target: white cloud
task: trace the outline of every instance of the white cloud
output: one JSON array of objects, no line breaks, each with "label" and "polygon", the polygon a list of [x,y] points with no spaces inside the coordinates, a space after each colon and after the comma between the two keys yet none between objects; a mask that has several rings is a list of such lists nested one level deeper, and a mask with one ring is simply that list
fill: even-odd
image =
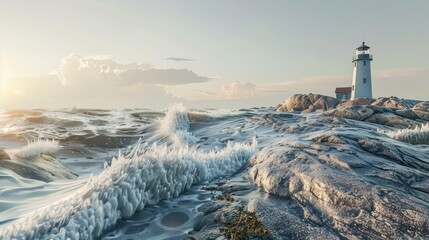
[{"label": "white cloud", "polygon": [[241,83],[237,81],[234,81],[231,85],[223,86],[221,89],[221,96],[224,96],[228,99],[243,99],[255,97],[255,85],[254,85],[250,83]]},{"label": "white cloud", "polygon": [[76,54],[73,54],[63,59],[60,68],[62,82],[66,85],[71,86],[83,84],[98,84],[120,86],[128,86],[140,82],[152,84],[169,85],[175,85],[205,82],[211,80],[210,78],[199,76],[190,70],[182,69],[160,69],[154,68],[149,64],[138,64],[134,63],[128,64],[119,63],[106,56],[84,56]]},{"label": "white cloud", "polygon": [[[62,60],[59,71],[54,71],[45,75],[9,79],[5,79],[1,82],[0,107],[13,108],[54,108],[75,106],[80,107],[93,107],[110,108],[133,107],[163,108],[173,101],[181,101],[191,107],[203,108],[208,107],[229,107],[233,108],[257,106],[273,106],[285,100],[288,96],[298,93],[316,93],[333,96],[336,87],[351,86],[351,75],[306,77],[301,79],[257,84],[235,81],[227,83],[223,80],[212,81],[206,84],[200,84],[214,78],[200,77],[193,72],[185,69],[157,69],[149,64],[121,63],[113,60],[108,56],[95,55],[87,56],[72,54]],[[413,99],[428,100],[427,87],[427,79],[429,75],[429,67],[424,68],[402,68],[373,71],[373,97],[394,96]]]},{"label": "white cloud", "polygon": [[97,55],[85,56],[77,54],[72,54],[62,60],[59,73],[54,71],[49,74],[11,79],[8,79],[7,94],[0,96],[1,107],[14,108],[49,108],[78,106],[83,107],[103,107],[107,108],[118,107],[146,107],[161,108],[167,106],[170,102],[182,100],[169,94],[165,90],[165,85],[177,85],[209,81],[209,78],[199,76],[193,72],[185,69],[158,69],[148,64],[141,64],[133,63],[127,64],[116,62],[108,56]]},{"label": "white cloud", "polygon": [[186,97],[189,100],[225,100],[246,99],[255,97],[255,85],[247,82],[245,83],[240,83],[239,81],[235,81],[230,84],[223,86],[216,92],[204,90],[193,90],[193,94]]},{"label": "white cloud", "polygon": [[179,85],[193,83],[197,83],[206,82],[211,79],[206,77],[201,77],[191,71],[184,69],[151,69],[145,70],[136,68],[134,69],[130,69],[120,72],[120,76],[125,82],[130,83],[141,82],[153,84],[168,85]]},{"label": "white cloud", "polygon": [[185,61],[195,61],[195,59],[186,58],[176,57],[170,57],[165,59],[171,61],[176,61],[180,62]]},{"label": "white cloud", "polygon": [[[378,70],[372,72],[373,97],[392,96],[397,96],[403,98],[426,100],[428,99],[427,90],[427,81],[429,74],[429,67],[424,68],[402,68]],[[268,97],[269,96],[281,95],[286,97],[298,93],[316,93],[325,95],[334,96],[334,91],[336,87],[342,87],[351,86],[352,76],[351,74],[349,75],[331,76],[321,76],[307,77],[297,80],[292,80],[281,82],[274,82],[257,85],[255,89],[256,94]],[[412,91],[404,91],[404,89],[412,89]]]},{"label": "white cloud", "polygon": [[[316,93],[331,96],[335,96],[334,92],[336,87],[345,87],[351,85],[352,75],[328,76],[321,76],[305,77],[297,80],[293,80],[278,82],[270,82],[261,84],[241,83],[237,81],[222,87],[218,91],[206,90],[193,90],[191,95],[187,93],[185,97],[204,106],[217,107],[221,107],[229,106],[233,107],[268,106],[273,106],[284,101],[288,96],[299,93]],[[429,75],[429,68],[402,68],[398,69],[389,69],[373,71],[373,97],[390,96],[396,96],[404,98],[423,100],[428,100],[427,87],[427,79]],[[404,91],[404,89],[412,89],[412,91]]]}]

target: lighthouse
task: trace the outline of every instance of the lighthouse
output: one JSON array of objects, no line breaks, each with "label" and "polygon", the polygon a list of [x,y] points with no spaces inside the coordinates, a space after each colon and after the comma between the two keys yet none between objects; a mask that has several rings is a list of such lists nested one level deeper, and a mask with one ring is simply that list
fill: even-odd
[{"label": "lighthouse", "polygon": [[372,55],[369,52],[370,47],[363,42],[362,45],[356,48],[356,55],[352,59],[354,66],[352,83],[351,92],[351,99],[360,98],[372,98],[371,70],[370,63],[373,59]]}]

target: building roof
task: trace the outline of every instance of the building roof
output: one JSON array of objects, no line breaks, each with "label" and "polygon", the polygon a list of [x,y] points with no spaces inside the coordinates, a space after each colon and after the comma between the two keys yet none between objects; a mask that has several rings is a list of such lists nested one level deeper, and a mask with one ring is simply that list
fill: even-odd
[{"label": "building roof", "polygon": [[351,93],[351,87],[337,87],[335,91],[335,93]]},{"label": "building roof", "polygon": [[362,45],[357,48],[357,50],[362,51],[362,50],[366,50],[370,49],[370,47],[366,45],[365,46],[365,42],[362,42]]}]

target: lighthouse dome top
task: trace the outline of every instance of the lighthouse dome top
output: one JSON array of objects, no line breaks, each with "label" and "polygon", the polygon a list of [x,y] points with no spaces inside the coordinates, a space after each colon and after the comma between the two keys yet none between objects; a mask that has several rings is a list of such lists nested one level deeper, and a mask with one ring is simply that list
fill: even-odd
[{"label": "lighthouse dome top", "polygon": [[369,49],[370,49],[370,47],[366,45],[365,46],[365,42],[362,42],[362,45],[357,48],[356,49],[356,50],[361,51],[365,51]]}]

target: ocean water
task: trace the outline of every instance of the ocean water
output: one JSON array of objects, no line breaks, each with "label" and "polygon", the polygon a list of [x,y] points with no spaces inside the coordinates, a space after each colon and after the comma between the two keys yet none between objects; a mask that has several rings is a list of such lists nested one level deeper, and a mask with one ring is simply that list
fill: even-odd
[{"label": "ocean water", "polygon": [[[255,108],[235,110],[203,109],[187,109],[181,104],[173,104],[164,110],[142,109],[77,109],[13,111],[0,111],[0,239],[183,239],[190,235],[198,239],[200,233],[192,231],[195,226],[214,216],[200,212],[201,206],[212,201],[212,192],[204,190],[204,186],[223,179],[227,186],[243,190],[242,194],[233,196],[259,214],[270,231],[272,240],[299,236],[306,238],[378,238],[380,233],[395,238],[423,238],[427,236],[429,164],[428,131],[427,123],[405,129],[315,113],[300,114],[275,112],[273,108]],[[325,221],[327,215],[333,222]]]},{"label": "ocean water", "polygon": [[103,109],[79,109],[12,111],[0,111],[0,146],[11,158],[10,162],[18,164],[0,169],[0,238],[37,239],[155,239],[184,238],[201,216],[197,208],[211,199],[211,195],[201,190],[201,186],[212,180],[233,175],[243,167],[258,148],[258,136],[264,132],[252,123],[246,122],[246,118],[273,110],[264,108],[258,109],[244,109],[235,111],[210,109],[206,110],[185,109],[181,104],[173,104],[164,110],[132,109],[107,110]]}]

